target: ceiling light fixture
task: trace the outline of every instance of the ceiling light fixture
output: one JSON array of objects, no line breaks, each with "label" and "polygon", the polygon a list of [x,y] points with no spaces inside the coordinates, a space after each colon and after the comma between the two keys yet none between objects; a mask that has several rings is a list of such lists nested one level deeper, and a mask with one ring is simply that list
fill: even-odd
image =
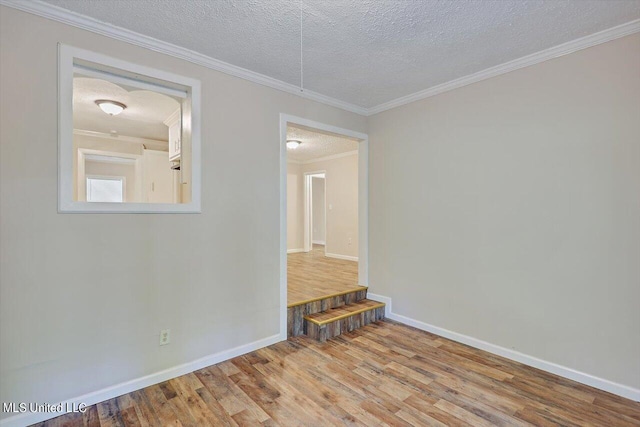
[{"label": "ceiling light fixture", "polygon": [[286,143],[287,148],[290,149],[296,149],[301,143],[301,141],[297,140],[287,140]]},{"label": "ceiling light fixture", "polygon": [[124,104],[115,101],[107,100],[96,100],[95,103],[100,107],[102,111],[112,116],[120,114],[123,110],[127,108]]}]

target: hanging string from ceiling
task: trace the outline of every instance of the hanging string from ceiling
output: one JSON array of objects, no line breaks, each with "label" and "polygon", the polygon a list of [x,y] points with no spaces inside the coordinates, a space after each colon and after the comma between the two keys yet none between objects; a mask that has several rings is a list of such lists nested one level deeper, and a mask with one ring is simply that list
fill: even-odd
[{"label": "hanging string from ceiling", "polygon": [[304,77],[303,56],[303,0],[300,0],[300,92],[304,92]]}]

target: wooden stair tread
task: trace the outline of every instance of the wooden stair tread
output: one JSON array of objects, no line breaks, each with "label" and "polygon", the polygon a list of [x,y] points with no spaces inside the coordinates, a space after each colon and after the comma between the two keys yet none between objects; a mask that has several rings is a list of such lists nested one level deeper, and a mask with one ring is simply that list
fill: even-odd
[{"label": "wooden stair tread", "polygon": [[342,319],[368,311],[385,306],[385,303],[364,299],[353,303],[323,312],[312,314],[304,317],[304,319],[317,325],[322,325],[337,321]]}]

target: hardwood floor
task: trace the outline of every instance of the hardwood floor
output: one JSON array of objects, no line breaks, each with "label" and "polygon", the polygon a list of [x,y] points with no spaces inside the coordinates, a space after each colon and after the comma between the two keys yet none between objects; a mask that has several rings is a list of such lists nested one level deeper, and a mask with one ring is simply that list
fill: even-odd
[{"label": "hardwood floor", "polygon": [[288,254],[287,259],[288,264],[287,273],[287,303],[289,307],[326,296],[354,289],[361,288],[358,284],[358,262],[329,258],[324,256],[324,246],[318,245],[313,245],[313,249],[307,253],[296,253]]},{"label": "hardwood floor", "polygon": [[233,426],[240,425],[323,426],[327,425],[398,426],[519,426],[526,425],[549,426],[640,426],[640,403],[624,399],[395,322],[384,321],[336,338],[321,344],[304,337],[294,338],[166,382],[91,406],[85,414],[64,416],[39,424],[45,426]]}]

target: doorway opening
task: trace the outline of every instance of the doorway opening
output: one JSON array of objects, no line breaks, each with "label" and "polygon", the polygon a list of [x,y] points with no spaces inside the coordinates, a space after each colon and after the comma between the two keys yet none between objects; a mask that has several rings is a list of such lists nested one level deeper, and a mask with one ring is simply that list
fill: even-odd
[{"label": "doorway opening", "polygon": [[305,225],[304,232],[305,252],[312,250],[318,250],[326,255],[326,236],[327,232],[326,227],[326,184],[325,182],[326,172],[313,172],[304,174],[305,186],[305,198],[304,202],[305,206]]},{"label": "doorway opening", "polygon": [[367,262],[368,237],[367,233],[368,143],[367,135],[357,132],[282,114],[281,121],[281,338],[291,336],[291,320],[286,318],[294,306],[354,292],[366,292],[368,267]]}]

